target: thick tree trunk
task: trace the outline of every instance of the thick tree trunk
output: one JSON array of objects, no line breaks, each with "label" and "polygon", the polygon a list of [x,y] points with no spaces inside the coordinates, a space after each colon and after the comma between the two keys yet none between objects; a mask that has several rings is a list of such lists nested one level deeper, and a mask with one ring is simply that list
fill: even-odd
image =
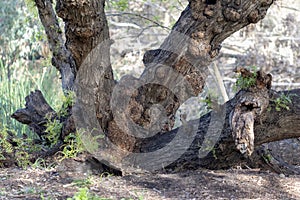
[{"label": "thick tree trunk", "polygon": [[[113,100],[118,107],[113,113],[116,122],[110,124],[110,134],[113,141],[128,150],[139,151],[141,140],[134,137],[142,138],[146,138],[159,132],[170,131],[174,124],[175,114],[180,105],[192,96],[196,96],[202,92],[205,82],[209,65],[218,55],[221,48],[221,43],[232,34],[251,23],[255,23],[262,19],[265,15],[267,10],[273,2],[265,0],[247,1],[215,1],[191,0],[186,9],[182,12],[181,16],[172,29],[170,34],[158,49],[146,52],[143,59],[146,68],[139,79],[127,76],[122,79],[115,89],[118,94]],[[129,142],[125,145],[121,145],[125,139]],[[137,125],[145,129],[139,129],[136,131]],[[129,121],[133,121],[134,125]]]},{"label": "thick tree trunk", "polygon": [[[194,120],[187,123],[185,129],[179,128],[148,139],[143,142],[141,153],[153,152],[159,149],[163,148],[175,138],[177,134],[184,135],[172,150],[167,152],[162,156],[155,156],[139,157],[139,161],[135,155],[128,156],[128,161],[138,167],[149,169],[156,169],[158,163],[170,163],[168,159],[180,155],[182,155],[168,167],[181,169],[188,168],[198,168],[200,167],[214,169],[226,169],[235,166],[241,165],[273,167],[271,165],[277,163],[272,163],[268,166],[262,159],[262,149],[261,145],[265,143],[274,142],[290,138],[295,138],[300,137],[300,90],[280,92],[270,91],[271,100],[283,93],[287,95],[292,95],[292,103],[288,105],[290,109],[286,110],[276,111],[273,100],[270,101],[269,109],[254,123],[255,152],[249,157],[246,153],[242,154],[236,147],[236,144],[232,135],[231,117],[231,113],[240,102],[240,95],[244,95],[245,91],[242,91],[223,106],[205,115],[198,120]],[[191,136],[193,138],[192,143],[186,151],[185,141],[188,141]],[[300,171],[291,171],[288,168],[281,171],[289,173],[294,172],[300,173]],[[299,152],[293,151],[292,157],[300,157]],[[218,123],[222,125],[220,130],[218,130],[219,127]],[[288,159],[291,155],[286,156]],[[192,132],[196,130],[196,133]],[[183,130],[184,134],[181,133]],[[209,142],[214,141],[214,143]]]},{"label": "thick tree trunk", "polygon": [[76,78],[76,85],[83,85],[89,89],[75,87],[78,100],[83,104],[85,104],[86,98],[91,95],[95,97],[93,102],[89,101],[90,106],[94,104],[97,118],[103,131],[106,131],[108,122],[111,121],[110,101],[113,88],[115,84],[110,61],[110,48],[111,42],[109,38],[109,30],[104,10],[105,0],[77,1],[73,1],[57,0],[56,9],[58,16],[62,18],[65,23],[66,48],[67,47],[75,61],[78,72]]},{"label": "thick tree trunk", "polygon": [[[245,95],[246,91],[242,91],[224,105],[200,118],[200,119],[187,122],[184,126],[171,131],[156,135],[143,141],[142,147],[139,151],[146,156],[137,156],[141,154],[130,154],[126,157],[122,157],[118,162],[126,164],[122,166],[116,166],[125,171],[131,171],[132,167],[150,170],[158,170],[165,165],[177,170],[190,168],[191,169],[200,167],[214,169],[225,169],[239,165],[253,167],[263,167],[276,170],[276,172],[293,173],[299,173],[299,170],[293,170],[289,167],[276,169],[277,165],[283,165],[285,167],[289,164],[278,163],[270,162],[270,157],[264,150],[261,145],[265,143],[280,141],[286,139],[300,137],[300,97],[300,90],[286,91],[280,93],[270,90],[270,103],[269,108],[260,118],[255,121],[254,127],[255,141],[254,140],[255,149],[254,153],[250,156],[243,154],[236,148],[236,144],[232,135],[232,128],[230,124],[231,113],[240,102],[240,97]],[[273,100],[283,94],[291,96],[291,102],[289,105],[289,110],[283,109],[280,111],[276,111],[276,106]],[[31,101],[36,105],[40,105],[45,100],[36,100],[35,96],[40,96],[40,92],[36,91],[27,98],[27,109],[32,109]],[[172,141],[172,146],[157,155],[151,153],[162,149],[170,143]],[[43,113],[45,106],[38,106],[33,110]],[[292,151],[294,159],[299,157],[298,151]],[[280,155],[289,159],[291,155]],[[22,115],[24,118],[17,120],[29,120]],[[296,162],[291,164],[300,164]],[[284,154],[283,150],[280,154]],[[291,151],[286,152],[291,154]],[[178,139],[175,138],[179,135]]]},{"label": "thick tree trunk", "polygon": [[[143,58],[146,69],[139,79],[126,76],[115,86],[109,56],[110,41],[107,23],[104,12],[104,0],[80,1],[70,1],[58,0],[56,7],[57,14],[65,21],[65,31],[66,43],[63,39],[63,33],[60,29],[50,0],[36,0],[41,20],[45,28],[53,55],[53,64],[61,72],[63,89],[67,90],[74,89],[77,95],[77,100],[75,108],[68,118],[60,119],[64,126],[61,137],[77,128],[85,128],[94,133],[93,128],[100,126],[97,134],[105,133],[106,137],[102,147],[110,142],[118,147],[106,151],[118,161],[147,169],[157,169],[171,164],[178,167],[188,165],[192,167],[227,168],[255,157],[255,147],[268,142],[289,138],[299,137],[298,127],[299,115],[298,99],[294,96],[290,111],[267,110],[271,96],[275,92],[270,92],[266,76],[262,74],[262,80],[257,80],[255,87],[247,91],[242,91],[233,99],[225,105],[195,121],[186,123],[180,129],[172,130],[175,112],[182,103],[192,96],[197,96],[202,90],[205,82],[207,67],[218,55],[222,42],[233,33],[251,23],[256,23],[265,16],[267,10],[273,2],[272,0],[236,1],[215,1],[191,0],[168,36],[159,49],[148,51]],[[53,112],[42,97],[41,93],[37,92],[31,94],[26,100],[26,108],[17,111],[11,116],[23,123],[28,124],[39,134],[43,134],[45,129],[44,124],[46,114],[43,108]],[[164,153],[164,157],[148,154],[150,152]],[[35,113],[40,113],[37,118],[31,118]],[[88,126],[95,125],[95,120],[99,126]],[[34,104],[43,106],[37,108]],[[147,156],[138,156],[143,153]],[[167,144],[172,141],[176,143]],[[101,156],[97,159],[102,160]]]}]

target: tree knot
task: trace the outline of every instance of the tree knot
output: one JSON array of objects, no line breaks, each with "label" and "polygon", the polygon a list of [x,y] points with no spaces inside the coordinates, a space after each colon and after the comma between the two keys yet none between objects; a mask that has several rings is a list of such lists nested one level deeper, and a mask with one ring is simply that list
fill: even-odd
[{"label": "tree knot", "polygon": [[237,68],[235,71],[241,73],[241,78],[244,79],[250,78],[253,79],[250,85],[246,88],[242,88],[236,95],[233,102],[233,108],[230,114],[229,120],[232,132],[232,135],[235,142],[236,147],[242,154],[246,153],[249,157],[253,153],[254,149],[254,125],[255,121],[261,121],[262,114],[266,111],[269,104],[269,98],[268,90],[271,86],[271,75],[260,71],[253,73],[248,70],[244,68]]}]

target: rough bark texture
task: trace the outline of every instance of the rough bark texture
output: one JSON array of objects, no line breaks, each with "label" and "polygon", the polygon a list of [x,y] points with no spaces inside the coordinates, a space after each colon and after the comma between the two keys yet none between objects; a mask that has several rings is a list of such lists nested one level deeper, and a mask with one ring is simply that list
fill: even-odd
[{"label": "rough bark texture", "polygon": [[80,88],[76,88],[78,100],[83,103],[85,100],[87,90],[96,97],[94,102],[89,102],[96,107],[96,115],[103,131],[107,131],[107,123],[111,120],[110,101],[112,90],[114,86],[114,82],[110,59],[110,46],[111,42],[109,38],[109,31],[104,10],[104,0],[93,0],[89,1],[81,0],[77,1],[67,0],[57,0],[56,9],[58,16],[62,18],[65,23],[65,27],[66,47],[71,53],[75,61],[79,76],[76,77],[77,85],[84,85],[89,89]]},{"label": "rough bark texture", "polygon": [[56,6],[56,11],[59,17],[62,18],[65,23],[65,35],[67,40],[66,45],[67,49],[71,52],[76,62],[77,69],[79,68],[86,57],[90,51],[96,47],[100,43],[104,41],[109,39],[109,32],[107,23],[104,11],[104,1],[89,1],[81,0],[77,1],[63,0],[58,0]]},{"label": "rough bark texture", "polygon": [[26,102],[24,109],[20,109],[13,113],[11,117],[24,124],[27,124],[33,132],[34,132],[40,137],[37,141],[39,144],[43,140],[42,137],[47,134],[46,130],[46,126],[49,120],[58,120],[62,125],[58,143],[53,146],[45,151],[39,152],[32,157],[36,158],[41,157],[45,157],[53,155],[58,151],[59,151],[62,144],[63,138],[70,133],[74,132],[76,129],[74,122],[73,117],[58,116],[56,112],[51,108],[44,98],[42,92],[37,90],[32,92],[25,98]]},{"label": "rough bark texture", "polygon": [[[273,0],[255,0],[251,1],[223,0],[218,1],[190,0],[188,5],[168,36],[159,49],[148,51],[144,57],[145,70],[139,79],[128,76],[123,77],[117,86],[115,84],[109,58],[109,49],[111,42],[109,38],[108,28],[104,12],[104,0],[79,1],[67,0],[57,0],[56,11],[65,23],[65,33],[66,41],[63,40],[63,33],[60,29],[50,0],[36,0],[41,20],[45,28],[53,55],[53,64],[61,72],[63,89],[67,90],[74,89],[77,93],[77,103],[84,107],[91,107],[102,130],[113,143],[130,152],[150,152],[162,148],[175,137],[178,129],[170,131],[173,126],[175,113],[179,106],[190,97],[198,95],[202,90],[205,82],[207,67],[217,56],[221,47],[221,43],[234,32],[251,23],[255,23],[264,17]],[[225,105],[197,120],[185,124],[182,130],[186,133],[180,140],[184,141],[192,138],[192,144],[187,146],[182,143],[177,143],[175,151],[186,151],[171,167],[204,167],[217,169],[230,167],[238,163],[249,162],[253,159],[255,164],[258,158],[254,148],[264,143],[290,138],[299,137],[299,98],[293,95],[290,110],[275,111],[274,108],[267,110],[268,104],[277,93],[270,90],[268,76],[260,73],[262,80],[257,79],[254,87],[240,92]],[[26,108],[16,111],[12,116],[22,123],[28,124],[39,134],[43,134],[45,117],[48,112],[54,112],[43,98],[40,92],[34,92],[26,98]],[[70,113],[70,117],[60,120],[65,124],[61,136],[74,129],[74,122]],[[135,159],[133,155],[121,154],[117,158],[127,160],[137,167],[142,161]],[[90,116],[80,112],[76,113],[90,124]],[[211,141],[205,141],[207,132],[213,133]],[[133,129],[127,124],[128,120],[136,128],[137,124],[143,128]],[[145,158],[152,160],[155,165],[157,157]],[[165,152],[166,159],[169,153],[177,152]],[[299,94],[299,90],[291,92]],[[111,153],[119,153],[112,149]],[[116,106],[111,108],[111,103]],[[200,147],[206,147],[202,151]],[[221,135],[216,134],[221,131]],[[216,141],[216,145],[211,144]]]},{"label": "rough bark texture", "polygon": [[44,98],[41,92],[37,90],[37,91],[33,92],[25,98],[26,102],[25,107],[24,109],[20,109],[18,110],[14,113],[12,115],[13,118],[24,124],[27,124],[33,131],[39,135],[43,135],[46,128],[44,125],[45,125],[47,121],[46,119],[46,115],[51,116],[56,116],[56,112],[51,108]]},{"label": "rough bark texture", "polygon": [[74,59],[70,51],[65,47],[65,43],[63,39],[63,32],[60,27],[56,14],[53,9],[52,0],[35,0],[36,5],[38,9],[40,19],[45,29],[45,30],[50,48],[53,54],[52,63],[60,72],[62,79],[62,87],[64,91],[70,90],[73,88],[76,75],[76,67]]},{"label": "rough bark texture", "polygon": [[[197,132],[193,141],[193,142],[187,151],[176,161],[170,167],[179,169],[192,168],[197,168],[201,167],[213,169],[226,169],[234,166],[246,164],[253,166],[260,166],[264,165],[266,168],[266,163],[261,159],[265,152],[262,152],[261,145],[268,142],[273,142],[291,138],[296,138],[300,136],[300,127],[299,123],[300,117],[300,97],[299,99],[300,90],[279,92],[270,91],[270,102],[269,109],[254,123],[254,143],[256,151],[249,157],[246,153],[242,154],[236,147],[234,139],[232,136],[232,128],[230,118],[230,114],[240,103],[241,98],[247,91],[241,91],[223,107],[223,111],[219,110],[215,110],[200,118],[200,120],[195,120],[188,122],[188,127],[197,127]],[[210,126],[214,126],[214,124],[210,124],[210,120],[224,120],[219,118],[218,118],[224,110],[226,111],[225,121],[222,122],[223,126],[222,127],[221,133],[215,145],[211,146],[207,152],[199,151],[202,147],[198,144],[203,144]],[[143,142],[142,152],[147,152],[162,148],[175,137],[179,129],[174,130],[163,134]],[[291,110],[286,110],[276,111],[274,102],[273,101],[274,97],[278,97],[282,93],[292,95],[292,103],[289,105]],[[185,147],[179,144],[175,149],[179,152]],[[177,152],[168,152],[170,153],[164,157],[173,157],[171,156]],[[150,163],[158,163],[155,157],[153,157]],[[291,171],[287,169],[280,169],[284,172],[291,173]],[[269,167],[279,163],[271,163]],[[142,161],[136,161],[138,166]],[[133,162],[135,158],[128,158]],[[202,152],[206,156],[200,156]],[[292,155],[297,157],[298,155]]]},{"label": "rough bark texture", "polygon": [[[159,49],[153,50],[146,52],[143,59],[146,69],[139,79],[127,77],[121,80],[120,85],[134,85],[129,89],[120,86],[120,90],[121,96],[127,97],[129,94],[130,101],[125,109],[124,120],[128,115],[136,125],[150,129],[150,130],[138,136],[143,138],[151,136],[154,132],[163,131],[170,131],[174,124],[174,116],[179,106],[189,98],[197,95],[202,92],[207,74],[207,67],[218,55],[221,48],[221,43],[230,35],[251,23],[256,23],[265,16],[267,10],[273,1],[264,0],[250,1],[217,1],[191,0],[186,9],[182,12],[181,16],[172,29],[172,31],[162,44]],[[114,138],[127,138],[128,142],[124,149],[137,151],[140,147],[140,139],[128,138],[128,133],[122,133],[119,127],[111,128],[118,131],[113,131]],[[135,88],[136,92],[131,88]]]},{"label": "rough bark texture", "polygon": [[[93,102],[96,108],[96,114],[102,129],[106,131],[108,122],[112,119],[110,108],[110,99],[113,88],[115,84],[113,77],[110,61],[110,47],[109,32],[104,10],[104,0],[82,1],[57,1],[55,13],[51,0],[35,0],[39,12],[39,16],[45,29],[51,51],[53,52],[53,64],[60,72],[62,80],[62,85],[64,92],[71,90],[76,90],[79,102],[85,94],[83,90],[76,88],[75,78],[79,86],[83,81],[85,85],[97,99]],[[18,111],[12,116],[19,119],[23,123],[22,119],[16,115],[24,115],[20,112],[34,113],[34,110],[27,109],[23,109]],[[62,31],[59,25],[56,13],[62,18],[65,23],[65,31]],[[36,124],[40,129],[44,129],[43,124]],[[87,75],[86,80],[82,80],[81,76]],[[77,72],[81,72],[81,75],[77,78]],[[46,120],[41,118],[40,121]]]},{"label": "rough bark texture", "polygon": [[[69,90],[75,90],[77,97],[77,103],[94,108],[101,131],[107,132],[108,123],[112,117],[110,109],[110,101],[112,90],[115,84],[110,61],[110,48],[111,42],[109,38],[109,32],[104,10],[104,0],[98,1],[99,0],[86,1],[82,0],[76,1],[69,0],[56,2],[56,13],[51,0],[36,0],[36,5],[47,36],[50,48],[53,53],[52,63],[60,72],[62,80],[62,85],[64,92],[68,93]],[[52,112],[52,119],[58,119],[57,115],[49,105],[45,101],[41,92],[37,91],[28,96],[26,100],[26,108],[20,109],[11,116],[22,123],[29,124],[38,135],[43,135],[45,130],[46,118],[47,113],[43,112],[43,108],[49,108],[48,110]],[[78,128],[74,121],[74,116],[70,108],[68,117],[59,118],[59,122],[63,123],[63,127],[59,136],[62,142],[65,136]],[[62,18],[65,24],[65,31],[61,31],[56,14]],[[83,84],[85,88],[80,88]],[[33,119],[32,116],[37,116]]]},{"label": "rough bark texture", "polygon": [[[269,91],[270,103],[269,108],[260,118],[256,120],[254,125],[255,151],[250,157],[236,149],[236,145],[232,133],[230,114],[240,103],[241,98],[250,91],[241,91],[223,107],[211,112],[197,120],[187,122],[187,127],[196,127],[197,131],[195,135],[189,135],[189,130],[185,133],[186,137],[194,137],[193,142],[185,153],[169,167],[174,168],[178,170],[190,168],[197,168],[201,167],[213,169],[224,169],[239,165],[247,165],[251,167],[263,167],[276,170],[276,172],[293,173],[299,173],[299,169],[293,169],[279,159],[279,161],[274,159],[267,161],[261,159],[265,156],[268,156],[264,148],[260,148],[263,143],[274,142],[290,138],[295,138],[300,137],[300,97],[300,90],[281,92],[271,91]],[[172,131],[156,135],[144,141],[141,150],[142,153],[154,151],[163,147],[169,143],[176,135],[179,129],[176,129]],[[218,137],[215,145],[206,147],[204,151],[200,152],[201,147],[206,137],[210,127],[216,127],[216,124],[211,124],[212,119],[216,121],[220,120],[222,125],[221,135]],[[274,101],[274,99],[278,98],[282,93],[291,97],[292,103],[288,105],[290,109],[286,110],[276,111]],[[133,157],[124,158],[137,167],[140,165],[141,161],[137,160]],[[181,143],[177,144],[175,149],[180,153],[182,148],[186,148],[184,144],[185,137],[183,137]],[[148,158],[147,163],[157,163],[156,157]],[[170,157],[177,152],[167,152],[171,155],[165,155],[166,158]],[[31,98],[39,93],[31,93]],[[220,117],[225,110],[225,118]],[[30,96],[25,100],[30,101]],[[37,108],[42,110],[43,106]],[[291,156],[287,154],[287,159]],[[277,168],[281,166],[284,168]],[[204,156],[199,155],[202,153]],[[295,157],[299,155],[293,155]],[[147,166],[150,168],[153,166]]]},{"label": "rough bark texture", "polygon": [[238,100],[237,101],[238,103],[231,112],[229,118],[231,126],[233,139],[235,140],[235,144],[237,149],[243,154],[245,153],[249,156],[253,153],[254,149],[254,124],[255,120],[260,120],[261,115],[265,113],[270,101],[268,91],[271,87],[271,83],[272,77],[270,74],[266,74],[259,70],[257,73],[252,73],[245,69],[240,69],[241,73],[242,80],[255,80],[254,85],[250,86],[248,90],[240,95],[237,95]]}]

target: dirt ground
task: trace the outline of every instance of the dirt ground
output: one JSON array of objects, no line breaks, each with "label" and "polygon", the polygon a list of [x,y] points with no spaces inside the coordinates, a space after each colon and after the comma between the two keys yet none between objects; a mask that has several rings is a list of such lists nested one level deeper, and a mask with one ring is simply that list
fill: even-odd
[{"label": "dirt ground", "polygon": [[129,174],[121,176],[115,176],[102,174],[96,175],[89,175],[85,173],[67,170],[65,167],[55,166],[57,167],[44,169],[32,168],[24,170],[16,168],[12,168],[0,169],[0,199],[66,199],[75,195],[81,188],[88,188],[89,194],[96,196],[100,199],[127,200],[136,199],[140,200],[191,199],[261,199],[281,199],[300,199],[300,176],[286,176],[282,174],[277,174],[269,172],[264,172],[257,169],[235,169],[216,171],[201,169],[194,171],[188,171],[175,173],[161,174],[153,174],[149,173],[137,174]]}]

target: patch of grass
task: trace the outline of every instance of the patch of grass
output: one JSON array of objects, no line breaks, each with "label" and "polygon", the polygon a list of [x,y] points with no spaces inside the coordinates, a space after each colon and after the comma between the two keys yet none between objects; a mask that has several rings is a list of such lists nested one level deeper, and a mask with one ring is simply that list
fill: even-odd
[{"label": "patch of grass", "polygon": [[67,200],[112,200],[108,198],[103,198],[96,195],[90,193],[88,188],[84,187],[86,188],[79,188],[79,191],[77,193],[76,192],[72,198],[67,198]]},{"label": "patch of grass", "polygon": [[7,128],[16,132],[15,137],[20,138],[26,137],[29,138],[34,138],[38,137],[26,126],[11,118],[11,114],[17,110],[25,107],[25,98],[33,90],[38,89],[42,91],[46,100],[54,108],[61,103],[57,97],[62,94],[61,85],[59,78],[59,73],[51,64],[51,57],[49,49],[45,43],[46,39],[43,29],[37,15],[32,14],[32,8],[36,9],[33,5],[35,1],[26,0],[26,5],[21,1],[0,1],[0,18],[4,20],[0,27],[0,78],[0,131]]},{"label": "patch of grass", "polygon": [[74,134],[72,133],[67,136],[64,140],[65,144],[61,153],[62,153],[62,158],[59,160],[61,161],[67,158],[73,158],[77,157],[78,154],[84,152],[85,150],[85,148],[82,142],[81,138],[77,132]]},{"label": "patch of grass", "polygon": [[3,166],[2,162],[6,160],[12,156],[14,157],[16,161],[18,166],[22,168],[26,168],[30,165],[31,165],[30,159],[29,152],[35,151],[37,147],[33,145],[33,140],[30,138],[26,138],[18,137],[17,132],[8,128],[4,127],[5,128],[0,129],[0,167],[4,167]]},{"label": "patch of grass", "polygon": [[43,169],[50,169],[54,167],[55,167],[55,163],[47,163],[47,161],[46,160],[42,158],[37,158],[39,159],[36,159],[34,163],[33,162],[31,166],[32,168]]},{"label": "patch of grass", "polygon": [[283,93],[279,96],[279,97],[273,100],[270,101],[274,102],[275,106],[275,110],[277,111],[281,111],[282,109],[289,110],[290,110],[289,104],[290,105],[292,102],[292,98],[291,100],[292,95],[291,94],[287,94],[287,95]]},{"label": "patch of grass", "polygon": [[73,184],[78,187],[89,187],[92,183],[92,179],[93,178],[89,177],[85,179],[81,179],[75,180],[74,179]]},{"label": "patch of grass", "polygon": [[25,97],[30,94],[31,90],[37,89],[41,90],[44,95],[46,100],[52,107],[56,107],[60,104],[58,96],[62,93],[59,83],[52,80],[58,79],[58,75],[55,69],[50,69],[50,67],[42,67],[42,69],[30,69],[23,63],[18,63],[10,66],[10,72],[8,74],[8,69],[9,67],[4,65],[0,59],[0,117],[0,129],[6,126],[17,131],[19,135],[26,134],[30,135],[31,133],[28,127],[21,124],[11,118],[11,114],[17,110],[24,107],[25,103]]}]

